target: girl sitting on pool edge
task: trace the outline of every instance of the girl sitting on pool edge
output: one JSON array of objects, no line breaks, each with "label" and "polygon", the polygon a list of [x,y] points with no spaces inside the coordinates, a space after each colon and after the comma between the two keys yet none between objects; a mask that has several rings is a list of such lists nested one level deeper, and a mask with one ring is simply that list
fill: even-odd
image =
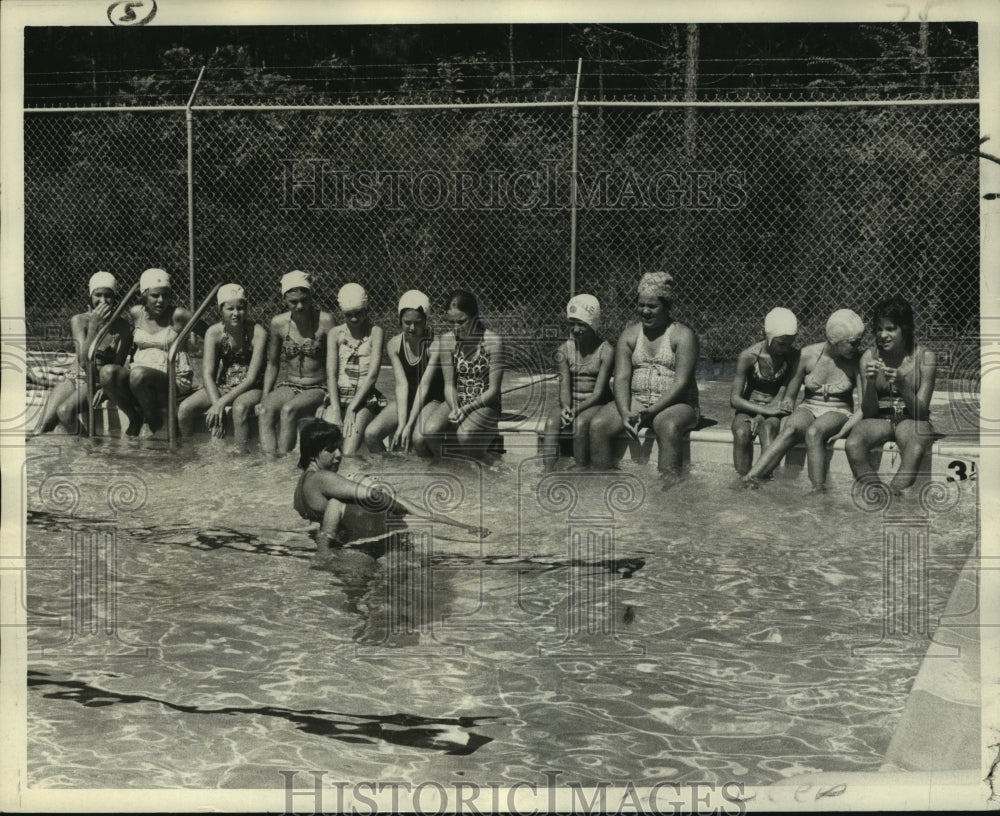
[{"label": "girl sitting on pool edge", "polygon": [[316,537],[318,555],[328,554],[334,549],[359,538],[384,534],[388,516],[400,517],[407,514],[433,522],[450,525],[484,537],[490,534],[489,530],[461,522],[442,514],[430,512],[392,494],[389,486],[366,477],[359,479],[348,478],[337,473],[341,462],[343,438],[339,427],[320,419],[314,419],[303,424],[300,431],[300,453],[299,466],[303,471],[295,490],[293,505],[302,518],[321,523]]}]

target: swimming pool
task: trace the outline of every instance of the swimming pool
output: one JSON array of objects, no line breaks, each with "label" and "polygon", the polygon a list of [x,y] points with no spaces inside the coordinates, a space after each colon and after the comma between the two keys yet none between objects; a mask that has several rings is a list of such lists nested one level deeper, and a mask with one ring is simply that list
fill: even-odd
[{"label": "swimming pool", "polygon": [[883,589],[883,545],[888,524],[927,537],[928,585],[895,588],[920,597],[930,623],[940,612],[977,535],[975,482],[942,488],[938,509],[926,513],[916,504],[862,513],[842,478],[825,497],[804,498],[801,484],[777,482],[758,492],[735,489],[731,468],[694,464],[690,479],[664,494],[648,468],[627,462],[615,478],[561,472],[543,478],[539,461],[510,439],[504,460],[486,469],[462,462],[427,470],[412,459],[388,455],[371,466],[406,495],[494,531],[482,543],[452,529],[411,526],[409,539],[348,550],[333,571],[313,569],[308,527],[291,509],[295,462],[233,456],[207,443],[169,456],[157,444],[46,438],[28,445],[28,784],[42,788],[280,788],[283,770],[327,769],[336,779],[454,783],[458,779],[545,784],[544,770],[559,772],[559,784],[694,782],[765,784],[810,771],[873,771],[879,768],[929,640],[918,614],[909,630],[887,633]]}]

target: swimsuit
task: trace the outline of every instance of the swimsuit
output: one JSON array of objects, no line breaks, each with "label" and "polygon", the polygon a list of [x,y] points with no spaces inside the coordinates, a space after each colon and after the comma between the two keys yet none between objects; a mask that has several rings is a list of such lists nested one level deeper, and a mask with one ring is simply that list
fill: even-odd
[{"label": "swimsuit", "polygon": [[[255,323],[248,321],[243,323],[244,341],[240,349],[235,349],[231,336],[223,329],[220,345],[221,346],[218,372],[216,381],[220,394],[225,394],[242,383],[247,375],[253,353],[252,341]],[[258,385],[261,378],[259,374],[258,381],[253,385]]]},{"label": "swimsuit", "polygon": [[325,338],[321,337],[303,338],[301,342],[294,341],[291,337],[291,333],[293,321],[290,315],[287,330],[282,342],[281,355],[282,360],[289,363],[296,358],[299,364],[299,377],[304,376],[302,369],[303,362],[307,358],[319,361],[324,361],[326,356],[326,345]]},{"label": "swimsuit", "polygon": [[457,342],[453,354],[453,362],[455,377],[456,398],[459,407],[463,407],[481,396],[488,389],[490,372],[490,354],[482,339],[471,357],[466,356]]},{"label": "swimsuit", "polygon": [[[811,372],[804,378],[805,399],[801,406],[808,409],[816,419],[826,413],[835,412],[849,417],[853,412],[853,400],[854,384],[843,372],[838,370],[838,377],[833,383],[818,382]],[[824,354],[821,350],[820,358]]]},{"label": "swimsuit", "polygon": [[[890,383],[880,369],[875,375],[875,388],[878,401],[878,418],[889,420],[894,427],[905,419],[912,419],[905,403],[899,393],[895,388],[894,383]],[[912,369],[912,355],[907,355],[896,369],[900,372],[908,361]]]},{"label": "swimsuit", "polygon": [[[631,411],[637,412],[648,408],[659,400],[665,392],[671,388],[676,378],[676,362],[671,340],[674,327],[679,324],[672,323],[658,340],[649,341],[640,329],[635,348],[632,353],[631,402]],[[699,396],[696,382],[692,379],[679,403],[691,405],[697,414],[699,410]]]},{"label": "swimsuit", "polygon": [[[338,376],[337,383],[338,397],[342,410],[346,411],[348,405],[356,395],[361,381],[370,371],[372,351],[371,333],[358,340],[354,340],[346,328],[338,333]],[[379,390],[373,387],[364,407],[376,412],[386,406],[386,400]]]},{"label": "swimsuit", "polygon": [[[418,354],[415,359],[411,359],[409,348],[403,336],[399,337],[399,359],[405,375],[408,386],[408,395],[407,412],[411,409],[421,380],[426,370],[429,358],[429,351],[434,336],[429,333],[427,337],[421,339]],[[443,376],[438,368],[432,378],[426,398],[426,403],[444,400]]]},{"label": "swimsuit", "polygon": [[[575,341],[570,338],[562,349],[566,357],[570,372],[572,403],[574,407],[578,406],[592,395],[601,366],[608,355],[613,355],[613,349],[607,341],[602,341],[596,350],[586,357],[582,357]],[[606,388],[605,393],[601,395],[603,403],[611,399],[610,388]]]},{"label": "swimsuit", "polygon": [[761,367],[760,355],[763,349],[763,342],[757,351],[753,367],[747,375],[744,391],[744,398],[756,404],[768,404],[779,391],[787,378],[788,368],[788,359],[783,360],[780,366],[769,375],[765,374]]},{"label": "swimsuit", "polygon": [[[146,367],[167,373],[168,347],[176,337],[176,333],[171,326],[161,327],[154,333],[137,324],[133,331],[134,350],[132,357],[132,367]],[[193,390],[193,371],[186,351],[179,351],[175,358],[175,381],[178,396],[187,395]]]}]

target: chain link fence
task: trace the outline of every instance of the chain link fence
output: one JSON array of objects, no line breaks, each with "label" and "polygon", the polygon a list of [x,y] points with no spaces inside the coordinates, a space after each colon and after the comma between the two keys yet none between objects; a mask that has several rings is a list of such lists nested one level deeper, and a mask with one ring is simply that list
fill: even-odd
[{"label": "chain link fence", "polygon": [[[960,104],[770,107],[737,104],[700,107],[584,103],[579,110],[575,289],[596,294],[606,307],[606,334],[613,339],[630,316],[636,283],[643,272],[662,267],[676,274],[675,314],[698,331],[705,360],[730,360],[761,335],[764,313],[784,304],[799,314],[804,342],[820,338],[827,314],[845,305],[865,315],[880,297],[900,292],[915,305],[921,337],[975,343],[979,317],[978,108]],[[562,334],[563,310],[572,286],[573,107],[559,103],[546,106],[382,107],[297,110],[193,109],[193,153],[195,301],[224,279],[243,283],[259,320],[281,310],[278,278],[295,267],[315,274],[319,303],[331,309],[339,285],[356,280],[368,288],[376,321],[395,331],[395,301],[406,288],[421,288],[440,306],[451,288],[469,288],[479,296],[487,319],[503,330],[549,339]],[[25,111],[25,292],[29,334],[41,341],[86,304],[86,281],[95,269],[109,269],[129,285],[148,266],[167,267],[186,301],[188,259],[187,140],[184,110],[143,112],[99,109],[83,112]]]}]

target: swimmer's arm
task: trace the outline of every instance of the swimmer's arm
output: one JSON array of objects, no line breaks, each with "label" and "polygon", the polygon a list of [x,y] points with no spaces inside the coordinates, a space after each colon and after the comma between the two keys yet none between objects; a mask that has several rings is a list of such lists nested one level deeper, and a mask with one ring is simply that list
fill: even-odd
[{"label": "swimmer's arm", "polygon": [[282,314],[272,318],[268,334],[267,360],[262,389],[262,400],[274,389],[280,366],[280,357],[283,328]]},{"label": "swimmer's arm", "polygon": [[638,323],[627,327],[620,336],[616,346],[614,370],[614,396],[616,405],[623,420],[627,420],[630,415],[630,395],[632,372],[632,355],[639,330]]},{"label": "swimmer's arm", "polygon": [[79,369],[85,371],[87,367],[89,346],[99,330],[101,325],[98,315],[102,312],[110,314],[110,310],[105,304],[101,304],[101,312],[95,309],[89,313],[84,313],[73,316],[70,322],[71,333],[76,345]]},{"label": "swimmer's arm", "polygon": [[561,345],[555,354],[557,374],[559,382],[559,392],[560,407],[564,410],[572,408],[572,377],[569,365],[569,355],[573,353],[572,345],[574,341],[570,340]]},{"label": "swimmer's arm", "polygon": [[[397,417],[397,428],[402,428],[406,426],[409,415],[407,411],[407,403],[409,395],[409,385],[400,358],[400,354],[404,340],[403,335],[401,334],[389,340],[386,346],[386,351],[393,374],[394,380],[394,389]],[[420,388],[418,382],[418,393]]]},{"label": "swimmer's arm", "polygon": [[797,398],[807,372],[807,357],[809,356],[804,353],[800,353],[798,364],[792,377],[788,385],[787,398],[793,406]]},{"label": "swimmer's arm", "polygon": [[855,407],[853,412],[838,432],[827,440],[826,444],[829,445],[839,439],[847,437],[855,426],[865,417],[861,405],[862,401],[861,396],[865,378],[860,367],[859,368],[856,378],[855,393],[856,396],[854,401]]},{"label": "swimmer's arm", "polygon": [[[457,404],[454,379],[453,352],[449,349],[453,349],[456,341],[455,334],[449,331],[441,340],[442,349],[439,355],[440,362],[444,378],[444,389],[445,401],[449,408],[450,412],[454,412]],[[445,347],[450,340],[450,346]]]},{"label": "swimmer's arm", "polygon": [[749,348],[742,351],[738,357],[736,369],[731,387],[730,398],[731,407],[735,410],[746,413],[752,416],[758,414],[761,406],[755,405],[743,397],[743,392],[746,386],[746,379],[754,358],[753,351]]},{"label": "swimmer's arm", "polygon": [[202,376],[204,386],[213,406],[220,398],[218,387],[215,381],[218,365],[218,352],[223,330],[221,324],[213,324],[206,333],[204,342]]},{"label": "swimmer's arm", "polygon": [[384,332],[380,326],[373,326],[371,330],[371,353],[369,369],[366,375],[359,383],[356,393],[349,406],[349,410],[356,412],[362,408],[369,397],[380,373],[383,348]]},{"label": "swimmer's arm", "polygon": [[[192,313],[185,307],[177,306],[172,314],[173,329],[178,333],[186,326],[192,317]],[[188,341],[186,337],[184,344],[181,348],[186,348]]]},{"label": "swimmer's arm", "polygon": [[873,349],[866,349],[861,358],[859,363],[863,384],[860,393],[860,405],[864,417],[869,418],[878,417],[878,401],[875,376],[865,376],[869,365],[876,360]]},{"label": "swimmer's arm", "polygon": [[117,322],[118,336],[118,341],[115,351],[114,365],[124,365],[131,349],[133,342],[133,325],[126,319],[120,316]]},{"label": "swimmer's arm", "polygon": [[340,332],[346,329],[346,325],[339,325],[332,328],[327,335],[326,373],[327,377],[327,399],[331,409],[330,413],[335,418],[327,420],[341,426],[343,419],[341,413],[338,384],[339,370],[339,350]]},{"label": "swimmer's arm", "polygon": [[915,404],[910,407],[915,419],[925,421],[929,418],[931,400],[935,384],[937,369],[936,354],[932,351],[917,345],[915,351],[914,374],[918,379],[916,383]]},{"label": "swimmer's arm", "polygon": [[614,362],[614,358],[613,354],[606,353],[600,358],[601,362],[592,393],[580,404],[576,410],[577,414],[601,402],[607,390],[611,375]]},{"label": "swimmer's arm", "polygon": [[695,370],[699,353],[699,345],[697,337],[690,328],[679,323],[681,330],[676,340],[675,352],[675,378],[670,388],[662,394],[660,399],[647,409],[646,414],[651,417],[662,411],[669,406],[682,401],[695,376]]}]

